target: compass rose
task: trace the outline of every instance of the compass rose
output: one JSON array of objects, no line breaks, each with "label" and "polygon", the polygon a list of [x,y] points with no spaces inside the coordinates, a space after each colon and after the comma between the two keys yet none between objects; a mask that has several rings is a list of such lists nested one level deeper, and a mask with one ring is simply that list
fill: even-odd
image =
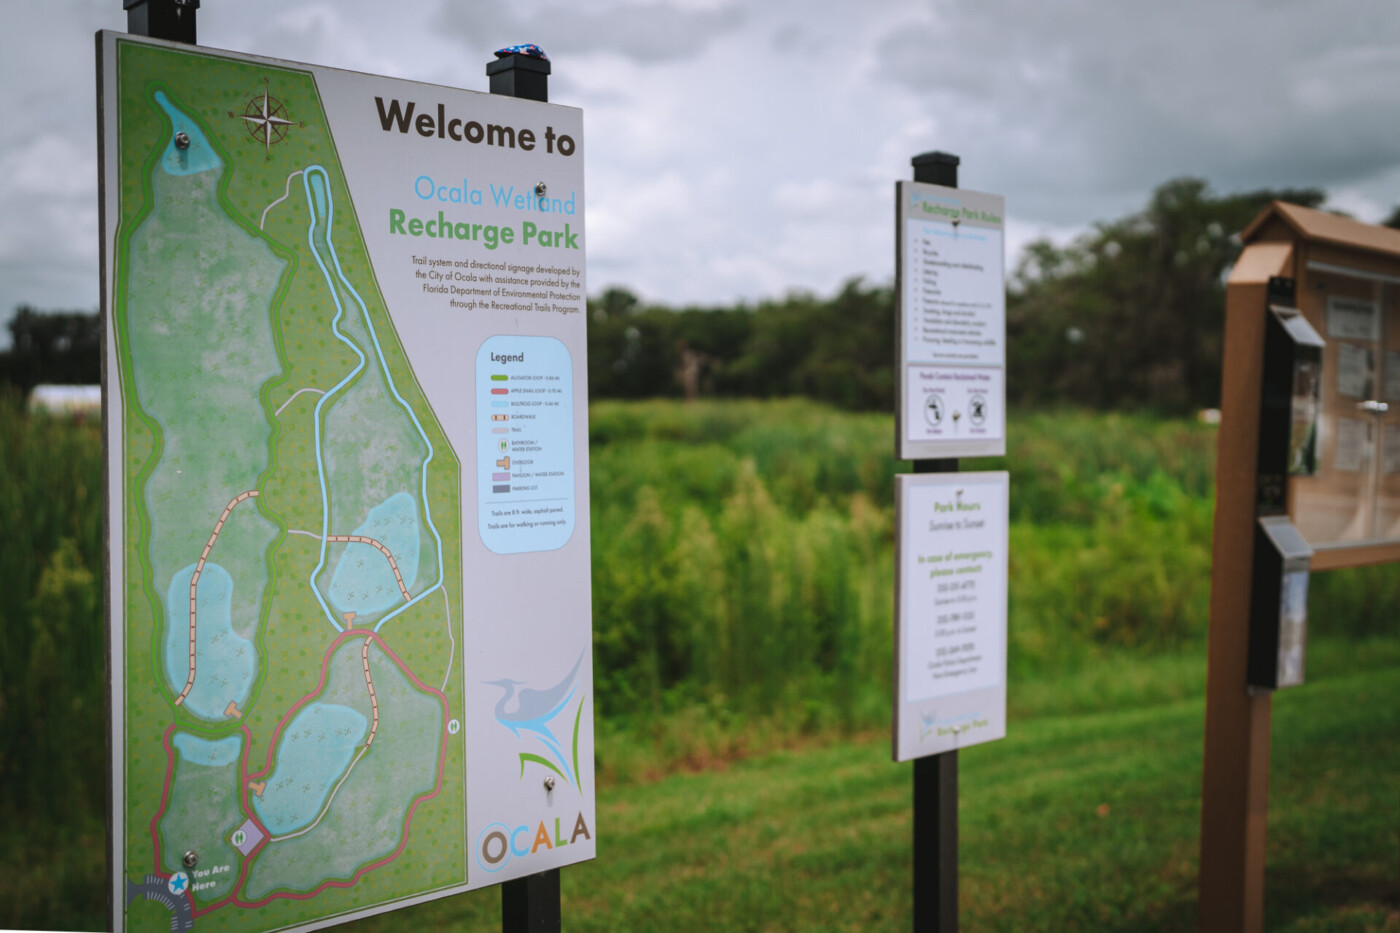
[{"label": "compass rose", "polygon": [[251,99],[245,107],[242,113],[231,111],[227,112],[230,118],[242,120],[250,136],[256,141],[264,145],[266,157],[270,159],[271,146],[284,140],[292,126],[303,128],[305,123],[290,119],[284,104],[270,94],[266,79],[262,94]]}]

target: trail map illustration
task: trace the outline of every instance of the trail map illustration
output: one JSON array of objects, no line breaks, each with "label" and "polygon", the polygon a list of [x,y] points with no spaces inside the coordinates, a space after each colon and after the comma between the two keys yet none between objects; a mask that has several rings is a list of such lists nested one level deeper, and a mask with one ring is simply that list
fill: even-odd
[{"label": "trail map illustration", "polygon": [[[110,240],[108,409],[115,516],[113,612],[123,656],[113,659],[118,841],[117,929],[252,931],[314,926],[484,883],[467,811],[468,614],[473,600],[463,579],[464,539],[478,553],[476,486],[480,454],[447,429],[400,334],[404,310],[386,298],[314,72],[106,36],[117,134],[105,136]],[[573,760],[543,719],[525,733],[490,704],[525,681],[518,670],[472,669],[483,736],[507,751],[490,758],[511,786],[536,788],[545,769],[570,776],[566,790],[581,792],[577,745],[588,687],[585,638],[568,646],[574,669],[556,663],[531,683],[566,672],[555,727],[573,725]],[[591,796],[564,814],[580,858],[592,839]],[[474,345],[463,347],[461,408],[474,420]],[[483,440],[508,464],[516,438]],[[558,475],[575,491],[571,459]],[[525,489],[518,466],[509,482]]]}]

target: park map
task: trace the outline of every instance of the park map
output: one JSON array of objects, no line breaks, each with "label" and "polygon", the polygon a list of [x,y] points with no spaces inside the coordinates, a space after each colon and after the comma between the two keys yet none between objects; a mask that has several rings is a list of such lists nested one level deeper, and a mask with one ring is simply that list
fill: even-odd
[{"label": "park map", "polygon": [[103,156],[116,166],[117,212],[109,329],[117,363],[108,403],[123,425],[112,494],[122,502],[120,607],[124,657],[113,658],[122,705],[114,710],[125,897],[115,907],[119,929],[273,930],[312,924],[461,887],[468,876],[461,712],[463,689],[461,542],[461,466],[416,381],[380,293],[311,73],[140,42],[117,41],[117,140]]}]

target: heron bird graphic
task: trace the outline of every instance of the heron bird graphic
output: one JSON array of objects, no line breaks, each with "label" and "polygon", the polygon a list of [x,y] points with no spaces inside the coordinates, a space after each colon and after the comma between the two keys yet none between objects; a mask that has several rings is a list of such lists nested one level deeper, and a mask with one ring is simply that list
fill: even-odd
[{"label": "heron bird graphic", "polygon": [[[533,733],[546,745],[559,763],[567,780],[573,784],[577,784],[558,740],[554,735],[549,724],[571,701],[577,689],[576,679],[583,659],[582,651],[569,673],[554,686],[544,689],[525,688],[517,691],[525,682],[506,678],[484,682],[490,685],[502,688],[503,692],[494,709],[495,718],[520,740],[522,732]],[[515,701],[513,710],[506,710],[513,697]]]}]

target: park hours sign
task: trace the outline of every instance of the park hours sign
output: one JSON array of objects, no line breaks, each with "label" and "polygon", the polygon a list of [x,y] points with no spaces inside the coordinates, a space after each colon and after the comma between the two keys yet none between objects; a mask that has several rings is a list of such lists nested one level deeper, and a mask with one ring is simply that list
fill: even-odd
[{"label": "park hours sign", "polygon": [[584,135],[578,109],[106,33],[98,35],[105,322],[113,798],[114,927],[255,931],[313,929],[589,859],[595,855],[585,317]]},{"label": "park hours sign", "polygon": [[893,753],[895,761],[905,761],[1005,737],[1009,475],[1005,472],[972,473],[901,474],[896,476],[896,610]]}]

